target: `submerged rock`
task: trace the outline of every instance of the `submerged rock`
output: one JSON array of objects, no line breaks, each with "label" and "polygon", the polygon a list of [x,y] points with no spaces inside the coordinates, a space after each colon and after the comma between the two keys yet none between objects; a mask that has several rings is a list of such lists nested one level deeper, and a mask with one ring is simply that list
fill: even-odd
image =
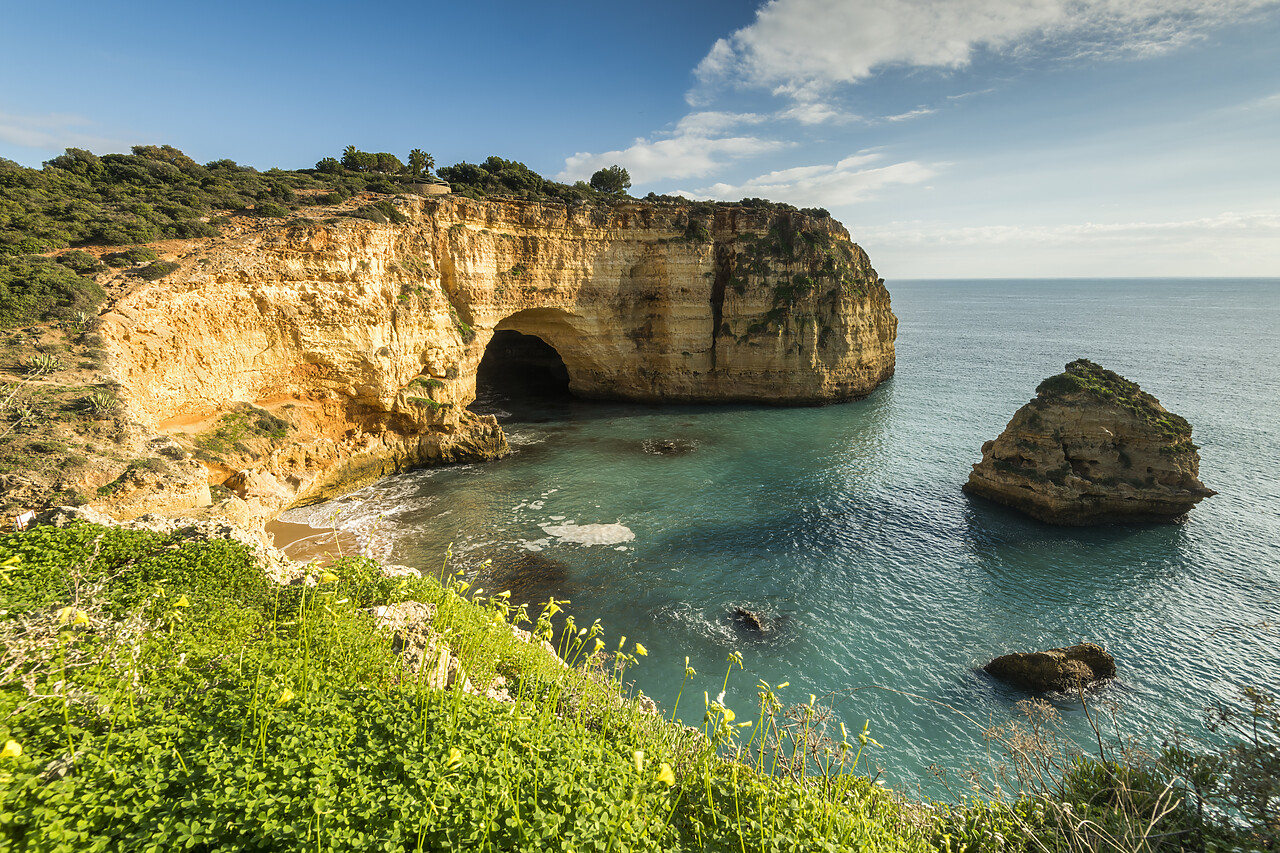
[{"label": "submerged rock", "polygon": [[1064,373],[1046,379],[1037,389],[1037,397],[1017,411],[999,437],[982,445],[983,460],[974,466],[964,490],[1019,510],[1047,523],[1074,525],[1120,522],[1176,521],[1201,500],[1216,493],[1198,480],[1199,458],[1189,422],[1163,408],[1157,399],[1122,377],[1083,358],[1067,365]]},{"label": "submerged rock", "polygon": [[983,668],[987,673],[998,679],[1035,692],[1065,692],[1074,691],[1105,679],[1114,678],[1116,673],[1114,658],[1100,646],[1092,643],[1083,643],[1074,646],[1030,653],[1015,653],[997,657]]},{"label": "submerged rock", "polygon": [[693,452],[697,449],[698,445],[695,441],[680,439],[645,439],[642,443],[642,448],[645,453],[657,455],[681,455]]},{"label": "submerged rock", "polygon": [[761,635],[771,633],[775,628],[773,622],[766,616],[742,607],[736,607],[731,611],[730,618],[736,625],[751,633]]}]

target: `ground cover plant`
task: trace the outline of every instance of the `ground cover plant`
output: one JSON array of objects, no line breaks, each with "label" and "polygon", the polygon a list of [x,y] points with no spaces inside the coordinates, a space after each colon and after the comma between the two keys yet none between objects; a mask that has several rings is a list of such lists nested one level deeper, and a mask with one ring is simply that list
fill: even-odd
[{"label": "ground cover plant", "polygon": [[[443,566],[439,578],[389,577],[373,560],[348,557],[306,569],[306,581],[277,585],[264,574],[254,550],[234,541],[76,523],[0,536],[0,850],[1231,850],[1276,848],[1274,761],[1280,751],[1280,716],[1268,694],[1253,691],[1244,707],[1220,709],[1215,719],[1241,735],[1213,755],[1168,743],[1156,758],[1104,748],[1087,757],[1056,739],[1053,715],[1032,704],[1025,719],[990,732],[1009,760],[999,781],[1005,794],[976,782],[951,803],[909,802],[874,785],[867,756],[877,745],[865,725],[860,733],[832,723],[831,709],[815,698],[785,707],[782,686],[761,684],[759,709],[743,718],[711,696],[681,697],[669,714],[654,712],[622,687],[629,669],[647,653],[639,644],[607,642],[600,624],[580,627],[549,600],[534,617],[504,595],[486,595]],[[428,614],[431,636],[416,634],[404,624],[379,629],[379,612]],[[703,709],[702,728],[674,723],[682,699]],[[511,702],[472,694],[500,690]],[[727,661],[725,685],[742,659]]]},{"label": "ground cover plant", "polygon": [[[724,747],[744,742],[732,712],[706,699],[706,723],[699,733],[672,724],[619,694],[623,674],[645,651],[623,639],[607,648],[599,625],[579,629],[569,618],[553,636],[554,601],[529,625],[535,638],[555,640],[568,665],[511,631],[528,610],[470,590],[461,579],[388,578],[372,561],[351,557],[312,572],[312,584],[277,585],[266,579],[249,548],[228,540],[200,541],[78,523],[0,537],[3,655],[0,665],[0,850],[343,849],[595,849],[924,849],[898,802],[853,773],[820,797],[801,774],[783,780],[724,757]],[[377,630],[370,607],[404,600],[435,607],[432,626],[464,664],[451,689],[440,689],[406,663],[393,633]],[[463,682],[488,683],[499,675],[515,701],[504,703],[465,693]]]}]

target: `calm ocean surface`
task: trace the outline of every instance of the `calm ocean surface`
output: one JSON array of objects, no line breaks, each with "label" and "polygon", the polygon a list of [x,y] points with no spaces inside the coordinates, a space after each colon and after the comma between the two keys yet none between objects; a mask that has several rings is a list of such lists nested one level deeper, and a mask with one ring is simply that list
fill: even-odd
[{"label": "calm ocean surface", "polygon": [[[612,649],[620,634],[643,643],[651,653],[633,673],[637,686],[670,710],[688,656],[699,674],[682,699],[680,717],[699,724],[704,691],[719,693],[729,652],[741,650],[746,669],[732,673],[726,700],[742,720],[754,716],[757,680],[791,683],[782,696],[791,703],[833,693],[837,714],[853,730],[869,718],[871,734],[885,746],[874,757],[894,787],[933,786],[927,768],[986,761],[981,729],[942,704],[983,723],[1005,720],[1020,696],[974,670],[995,655],[1094,640],[1114,652],[1121,676],[1101,692],[1125,725],[1158,737],[1176,726],[1200,735],[1204,706],[1246,684],[1280,689],[1280,280],[1169,280],[889,281],[899,328],[896,376],[865,400],[822,408],[644,407],[571,401],[527,406],[494,399],[516,454],[502,461],[397,475],[333,503],[291,511],[286,519],[349,530],[384,560],[434,572],[453,542],[455,566],[474,569],[488,557],[496,563],[477,581],[488,590],[513,589],[517,599],[568,598],[580,626],[600,617]],[[1193,510],[1186,524],[1056,529],[960,493],[971,466],[1040,382],[1077,357],[1088,357],[1136,382],[1194,425],[1203,481],[1220,493]],[[769,637],[750,637],[729,618],[737,606],[764,613],[779,626]],[[1077,736],[1088,731],[1077,702],[1058,705]],[[664,441],[685,453],[647,453]]]}]

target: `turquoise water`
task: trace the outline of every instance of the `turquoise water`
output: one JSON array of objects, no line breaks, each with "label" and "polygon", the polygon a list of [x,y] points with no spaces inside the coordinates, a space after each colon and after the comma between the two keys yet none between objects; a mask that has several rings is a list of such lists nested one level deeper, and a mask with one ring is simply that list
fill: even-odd
[{"label": "turquoise water", "polygon": [[[726,701],[742,718],[752,716],[757,680],[791,683],[782,697],[794,703],[829,695],[850,730],[869,719],[872,734],[886,747],[875,755],[891,785],[931,787],[930,764],[960,768],[987,755],[979,724],[1004,720],[1020,696],[975,670],[994,655],[1095,640],[1115,653],[1120,676],[1097,694],[1127,727],[1159,736],[1174,726],[1199,733],[1204,706],[1244,685],[1280,686],[1280,280],[890,281],[899,327],[897,375],[865,400],[821,409],[647,407],[553,400],[530,407],[494,399],[516,453],[500,462],[400,474],[328,505],[292,511],[286,518],[326,526],[331,516],[389,562],[435,571],[452,542],[457,566],[473,570],[492,557],[477,583],[534,600],[568,598],[580,625],[600,617],[613,644],[621,633],[644,644],[651,654],[634,673],[636,685],[670,709],[688,656],[698,673],[679,710],[688,723],[700,721],[704,691],[719,693],[729,652],[741,650],[746,669],[732,673]],[[1200,504],[1184,524],[1057,529],[960,493],[971,466],[1041,380],[1077,357],[1088,357],[1135,381],[1193,424],[1204,482],[1221,493]],[[763,613],[777,628],[767,636],[751,636],[730,619],[735,606]],[[1076,735],[1088,732],[1077,702],[1057,702]]]}]

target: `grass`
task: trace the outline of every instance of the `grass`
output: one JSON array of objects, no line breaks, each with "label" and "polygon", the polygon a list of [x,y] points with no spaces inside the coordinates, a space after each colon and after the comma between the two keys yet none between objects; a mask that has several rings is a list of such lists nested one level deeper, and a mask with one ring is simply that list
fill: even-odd
[{"label": "grass", "polygon": [[[534,615],[504,594],[487,595],[442,565],[438,578],[389,577],[371,560],[350,556],[308,571],[308,582],[279,587],[265,577],[254,554],[243,544],[75,523],[0,536],[0,851],[335,850],[539,850],[910,851],[1184,849],[1152,842],[1173,825],[1175,843],[1194,838],[1179,824],[1161,823],[1172,800],[1161,780],[1124,765],[1085,761],[1065,768],[1055,796],[971,796],[950,804],[908,803],[866,777],[866,754],[878,747],[868,730],[833,732],[819,700],[784,709],[777,688],[761,683],[759,709],[744,719],[714,698],[680,696],[669,714],[659,714],[622,687],[647,651],[623,638],[607,641],[599,622],[581,628],[551,599]],[[1118,832],[1081,834],[1079,826],[1116,829],[1116,816],[1139,801],[1164,812],[1136,837],[1146,846],[1105,846]],[[430,617],[430,628],[380,629],[376,607],[396,605]],[[704,716],[699,731],[673,723],[679,707],[702,701]],[[465,692],[466,685],[509,693],[506,703]],[[1016,771],[1044,772],[1044,760],[1015,766]],[[725,686],[742,658],[726,660]]]},{"label": "grass", "polygon": [[[230,541],[186,542],[154,534],[80,524],[0,537],[5,649],[0,690],[0,742],[14,744],[0,766],[0,850],[339,849],[748,849],[922,849],[920,840],[893,828],[907,817],[898,804],[866,780],[849,774],[829,795],[818,796],[801,774],[783,781],[724,756],[740,739],[732,712],[707,699],[707,722],[697,734],[643,711],[620,692],[620,683],[645,650],[622,640],[606,648],[599,624],[579,629],[570,618],[553,638],[554,600],[531,623],[502,596],[485,597],[457,577],[394,579],[368,560],[349,557],[313,574],[314,585],[275,586],[265,579],[248,549]],[[369,607],[407,599],[435,606],[432,630],[463,665],[452,689],[438,689],[377,625]],[[500,675],[514,699],[509,705],[462,692],[461,683],[487,684]],[[523,620],[537,641],[554,639],[568,666],[511,630]]]}]

